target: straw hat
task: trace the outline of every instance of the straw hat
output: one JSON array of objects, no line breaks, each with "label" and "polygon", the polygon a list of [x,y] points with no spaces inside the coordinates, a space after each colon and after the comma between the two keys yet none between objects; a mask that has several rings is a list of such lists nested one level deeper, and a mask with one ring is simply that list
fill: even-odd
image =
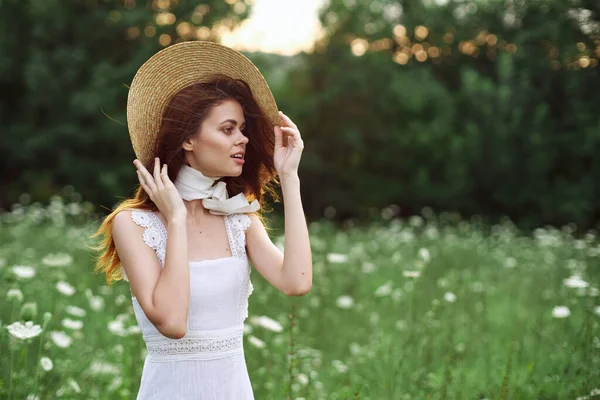
[{"label": "straw hat", "polygon": [[134,151],[138,159],[146,166],[151,164],[163,113],[172,96],[182,89],[192,84],[209,81],[214,74],[223,74],[235,79],[242,79],[248,84],[257,103],[271,124],[279,125],[281,120],[276,103],[268,85],[261,73],[251,61],[238,51],[216,43],[204,41],[189,41],[173,45],[162,50],[155,54],[141,66],[134,77],[129,91],[127,105],[127,117],[129,132]]}]

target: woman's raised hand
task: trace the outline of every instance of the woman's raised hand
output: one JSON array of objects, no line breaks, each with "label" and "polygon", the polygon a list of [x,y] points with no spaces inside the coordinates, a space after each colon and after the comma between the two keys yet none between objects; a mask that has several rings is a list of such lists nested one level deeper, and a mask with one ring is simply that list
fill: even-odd
[{"label": "woman's raised hand", "polygon": [[[282,125],[274,127],[275,140],[274,153],[274,165],[280,179],[297,176],[299,163],[304,146],[304,144],[298,129],[291,119],[281,112],[280,113]],[[287,146],[283,146],[283,135],[287,135]]]},{"label": "woman's raised hand", "polygon": [[155,204],[159,210],[169,222],[174,218],[184,218],[187,214],[187,210],[180,195],[175,186],[168,176],[166,163],[160,168],[159,158],[155,158],[153,174],[148,171],[138,159],[134,160],[134,165],[136,166],[138,178],[141,186]]}]

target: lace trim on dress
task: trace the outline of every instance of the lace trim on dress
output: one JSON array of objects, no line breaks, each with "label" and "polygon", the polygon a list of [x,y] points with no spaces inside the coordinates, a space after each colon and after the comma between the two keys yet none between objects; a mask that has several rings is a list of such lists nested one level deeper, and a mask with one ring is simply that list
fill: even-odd
[{"label": "lace trim on dress", "polygon": [[237,326],[232,328],[216,331],[188,331],[184,337],[180,339],[170,339],[160,335],[145,336],[144,339],[146,343],[148,354],[148,361],[159,362],[187,359],[205,360],[225,357],[237,353],[243,353],[243,326]]},{"label": "lace trim on dress", "polygon": [[[143,239],[146,244],[153,249],[154,249],[158,259],[164,265],[166,249],[166,230],[156,214],[150,211],[142,210],[132,210],[131,215],[132,220],[138,225],[145,228],[143,235]],[[120,270],[121,275],[125,281],[129,280],[123,267],[121,265]]]},{"label": "lace trim on dress", "polygon": [[251,268],[247,260],[246,249],[245,250],[246,240],[245,232],[251,224],[250,218],[245,213],[239,213],[226,216],[226,224],[228,235],[230,235],[230,241],[232,244],[232,253],[234,257],[242,259],[246,262],[247,273],[242,274],[241,288],[239,298],[239,310],[241,310],[240,319],[239,323],[243,323],[248,316],[248,298],[254,289],[250,279]]},{"label": "lace trim on dress", "polygon": [[245,232],[250,225],[251,222],[249,218],[246,214],[233,214],[225,216],[226,228],[232,247],[231,251],[234,257],[244,259],[246,258],[245,243]]},{"label": "lace trim on dress", "polygon": [[134,210],[131,215],[133,220],[139,225],[146,228],[143,235],[144,242],[150,247],[155,250],[155,252],[161,264],[164,264],[166,249],[166,237],[167,232],[162,223],[157,215],[150,211],[144,211]]}]

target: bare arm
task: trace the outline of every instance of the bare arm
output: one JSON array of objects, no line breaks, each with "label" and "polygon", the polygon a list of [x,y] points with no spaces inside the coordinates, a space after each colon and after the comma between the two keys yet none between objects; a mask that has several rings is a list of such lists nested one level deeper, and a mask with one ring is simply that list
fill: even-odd
[{"label": "bare arm", "polygon": [[301,201],[300,190],[300,183],[298,177],[292,177],[281,182],[283,196],[285,228],[284,241],[284,254],[272,243],[263,225],[256,215],[252,214],[250,216],[252,222],[247,232],[247,243],[248,255],[255,268],[276,288],[287,295],[298,296],[306,294],[312,286],[312,257],[307,226]]},{"label": "bare arm", "polygon": [[163,335],[172,338],[182,338],[186,333],[189,304],[189,266],[187,257],[187,239],[185,219],[174,219],[169,222],[167,227],[168,235],[165,264],[162,269],[154,252],[143,240],[144,228],[137,226],[131,218],[130,211],[122,211],[115,218],[113,224],[113,238],[123,267],[128,277],[132,293],[137,299],[145,314],[148,318]]},{"label": "bare arm", "polygon": [[190,284],[186,220],[187,211],[181,198],[169,177],[166,163],[161,169],[159,159],[155,158],[153,176],[138,160],[134,161],[141,186],[167,220],[168,239],[166,245],[166,251],[164,268],[161,267],[153,251],[143,242],[141,228],[136,226],[128,214],[121,212],[116,216],[113,226],[113,236],[123,267],[129,278],[132,292],[137,298],[144,312],[149,319],[163,335],[173,338],[180,338],[186,335],[190,296]]},{"label": "bare arm", "polygon": [[[255,215],[251,215],[252,223],[247,233],[247,245],[249,258],[254,265],[265,278],[283,293],[290,295],[305,295],[312,286],[312,257],[308,231],[300,195],[300,182],[298,174],[298,166],[304,146],[299,130],[290,118],[280,112],[281,118],[281,127],[275,125],[274,130],[275,141],[274,146],[274,164],[280,179],[283,197],[285,230],[284,247],[284,254],[273,244],[260,220]],[[285,144],[283,138],[284,133],[287,139]]]}]

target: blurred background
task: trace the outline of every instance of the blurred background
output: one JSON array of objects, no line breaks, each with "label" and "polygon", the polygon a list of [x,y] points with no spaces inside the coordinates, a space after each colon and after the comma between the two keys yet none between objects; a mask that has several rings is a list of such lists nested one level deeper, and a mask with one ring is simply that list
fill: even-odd
[{"label": "blurred background", "polygon": [[[280,108],[298,124],[305,143],[299,174],[313,257],[313,287],[305,297],[285,297],[252,268],[253,291],[243,332],[247,365],[256,399],[322,400],[521,399],[600,399],[600,242],[596,236],[600,214],[600,66],[600,0],[117,0],[0,0],[0,399],[135,399],[147,353],[133,312],[129,284],[120,281],[108,287],[103,274],[95,274],[94,234],[103,216],[130,194],[137,183],[126,119],[127,90],[137,69],[154,53],[181,40],[213,40],[243,51],[262,70]],[[276,245],[285,250],[281,203],[276,202],[269,234]]]},{"label": "blurred background", "polygon": [[183,40],[213,40],[243,51],[263,72],[281,109],[294,119],[306,141],[300,172],[305,210],[309,218],[366,218],[385,209],[389,216],[417,214],[423,207],[480,216],[493,221],[504,215],[526,228],[573,223],[584,229],[594,227],[600,215],[600,157],[600,129],[598,59],[600,55],[600,3],[596,0],[309,0],[305,1],[239,0],[190,1],[174,0],[28,0],[0,0],[0,118],[2,122],[0,208],[8,211],[14,203],[46,202],[53,194],[74,193],[102,213],[130,194],[136,182],[125,116],[128,85],[143,62],[160,49]]}]

